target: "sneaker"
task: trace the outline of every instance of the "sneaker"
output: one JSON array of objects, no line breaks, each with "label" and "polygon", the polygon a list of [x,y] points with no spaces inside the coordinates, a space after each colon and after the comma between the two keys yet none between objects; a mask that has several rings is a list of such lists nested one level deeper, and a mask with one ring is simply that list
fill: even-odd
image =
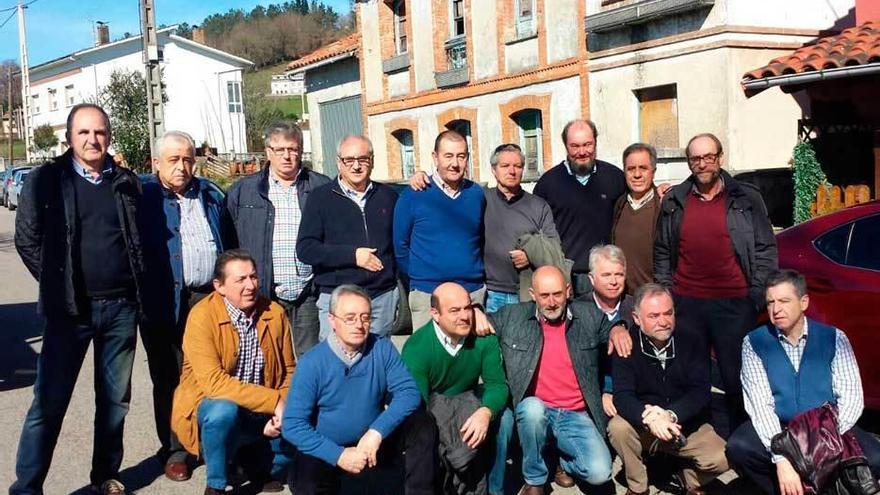
[{"label": "sneaker", "polygon": [[119,481],[115,479],[110,479],[103,482],[97,492],[102,495],[126,495],[127,493],[124,485]]}]

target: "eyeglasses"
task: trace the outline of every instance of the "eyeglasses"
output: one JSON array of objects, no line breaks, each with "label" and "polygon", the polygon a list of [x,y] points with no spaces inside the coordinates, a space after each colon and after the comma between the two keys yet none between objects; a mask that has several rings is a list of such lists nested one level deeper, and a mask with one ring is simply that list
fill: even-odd
[{"label": "eyeglasses", "polygon": [[369,326],[372,321],[372,316],[369,314],[363,314],[359,315],[351,314],[343,316],[339,315],[333,314],[334,317],[340,319],[346,325],[350,327],[355,327],[359,322],[365,326]]},{"label": "eyeglasses", "polygon": [[709,165],[714,165],[717,161],[721,154],[722,153],[707,153],[707,154],[696,156],[691,156],[687,158],[689,165],[699,165],[703,161]]},{"label": "eyeglasses", "polygon": [[268,147],[269,150],[274,154],[278,156],[283,156],[286,154],[293,156],[299,156],[301,151],[297,148],[283,147]]},{"label": "eyeglasses", "polygon": [[340,162],[347,167],[352,167],[356,164],[359,164],[363,166],[370,166],[372,163],[373,156],[346,157],[338,156]]}]

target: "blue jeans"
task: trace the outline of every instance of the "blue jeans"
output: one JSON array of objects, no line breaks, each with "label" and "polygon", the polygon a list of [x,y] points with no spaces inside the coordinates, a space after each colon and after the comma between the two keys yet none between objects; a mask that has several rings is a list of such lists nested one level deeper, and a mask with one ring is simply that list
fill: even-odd
[{"label": "blue jeans", "polygon": [[491,290],[487,290],[486,307],[486,313],[494,313],[506,305],[519,303],[519,295],[515,293],[509,293]]},{"label": "blue jeans", "polygon": [[255,444],[262,448],[262,453],[271,452],[271,468],[269,472],[272,479],[286,481],[293,456],[293,447],[279,436],[273,439],[263,436],[263,428],[272,416],[256,413],[240,407],[232,401],[221,399],[203,399],[199,405],[197,414],[201,444],[201,449],[206,467],[207,486],[222,491],[227,487],[227,462],[233,458],[240,447]]},{"label": "blue jeans", "polygon": [[131,377],[136,344],[136,328],[137,304],[126,298],[91,299],[82,316],[54,316],[46,318],[40,355],[38,359],[33,401],[25,419],[19,443],[16,467],[16,481],[10,488],[10,494],[42,494],[42,486],[49,469],[53,453],[85,355],[91,341],[94,346],[94,381],[96,409],[92,465],[90,476],[92,484],[99,485],[109,479],[117,479],[123,456],[123,440],[124,420],[129,408],[131,392]]},{"label": "blue jeans", "polygon": [[504,485],[509,445],[514,429],[514,415],[512,409],[505,408],[500,418],[498,425],[498,430],[496,436],[496,445],[495,458],[488,479],[488,493],[494,495],[504,493]]},{"label": "blue jeans", "polygon": [[[370,332],[379,336],[389,336],[393,330],[393,326],[398,307],[400,295],[398,288],[398,287],[372,298],[371,303],[371,312],[372,320],[370,328]],[[317,306],[319,314],[320,326],[319,340],[322,342],[333,332],[328,319],[329,311],[330,294],[321,293],[317,301]]]},{"label": "blue jeans", "polygon": [[562,468],[571,475],[593,485],[599,485],[607,482],[611,479],[612,460],[604,438],[586,412],[576,412],[548,407],[537,397],[527,397],[516,406],[516,417],[517,429],[523,453],[523,477],[528,485],[543,486],[548,478],[548,471],[543,455],[547,442],[548,433],[554,437],[560,454],[560,463]]}]

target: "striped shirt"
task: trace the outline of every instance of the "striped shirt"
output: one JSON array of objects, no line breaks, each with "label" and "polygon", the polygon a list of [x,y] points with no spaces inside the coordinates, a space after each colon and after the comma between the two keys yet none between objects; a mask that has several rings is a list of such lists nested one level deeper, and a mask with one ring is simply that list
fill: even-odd
[{"label": "striped shirt", "polygon": [[91,172],[74,158],[72,160],[74,171],[89,182],[95,185],[101,184],[106,176],[113,172],[115,164],[111,158],[107,157],[106,156],[104,168],[98,176],[94,177]]},{"label": "striped shirt", "polygon": [[234,375],[240,382],[245,383],[261,385],[264,363],[264,358],[262,350],[259,345],[255,319],[247,316],[244,312],[235,307],[224,296],[224,301],[227,311],[239,337],[238,356]]},{"label": "striped shirt", "polygon": [[299,297],[312,278],[313,274],[311,266],[300,261],[296,253],[296,242],[299,228],[302,218],[302,214],[299,204],[296,186],[296,179],[289,187],[283,184],[271,173],[269,179],[269,199],[273,205],[275,210],[272,250],[272,257],[275,289],[275,293],[278,298],[287,301],[294,301]]},{"label": "striped shirt", "polygon": [[216,242],[212,233],[200,198],[197,192],[192,188],[180,196],[176,196],[180,210],[180,236],[183,266],[184,282],[188,288],[202,288],[211,282],[212,278],[214,265],[218,254]]},{"label": "striped shirt", "polygon": [[[775,411],[775,402],[763,363],[752,347],[748,336],[743,340],[741,379],[743,386],[745,408],[763,445],[770,451],[771,438],[782,431],[780,421]],[[836,349],[831,365],[833,395],[837,403],[839,428],[841,432],[846,432],[854,426],[861,415],[864,404],[863,391],[857,363],[849,340],[841,330],[836,329]],[[782,333],[777,331],[779,342],[795,370],[798,371],[808,338],[808,324],[805,318],[803,333],[796,344],[792,344]],[[772,458],[775,463],[785,458],[771,453]]]}]

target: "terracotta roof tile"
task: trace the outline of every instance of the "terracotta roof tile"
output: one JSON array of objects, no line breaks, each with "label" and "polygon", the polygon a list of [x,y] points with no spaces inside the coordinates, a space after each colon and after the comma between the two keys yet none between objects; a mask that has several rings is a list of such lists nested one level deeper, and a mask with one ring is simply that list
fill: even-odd
[{"label": "terracotta roof tile", "polygon": [[795,74],[826,69],[848,66],[855,66],[880,62],[880,20],[874,20],[845,30],[837,35],[821,38],[802,47],[788,55],[771,60],[767,65],[746,73],[743,77],[745,81],[782,75]]},{"label": "terracotta roof tile", "polygon": [[287,65],[287,69],[290,70],[305,66],[343,54],[356,51],[359,49],[361,37],[359,33],[354,33],[331,43],[323,46],[304,56],[291,62]]}]

